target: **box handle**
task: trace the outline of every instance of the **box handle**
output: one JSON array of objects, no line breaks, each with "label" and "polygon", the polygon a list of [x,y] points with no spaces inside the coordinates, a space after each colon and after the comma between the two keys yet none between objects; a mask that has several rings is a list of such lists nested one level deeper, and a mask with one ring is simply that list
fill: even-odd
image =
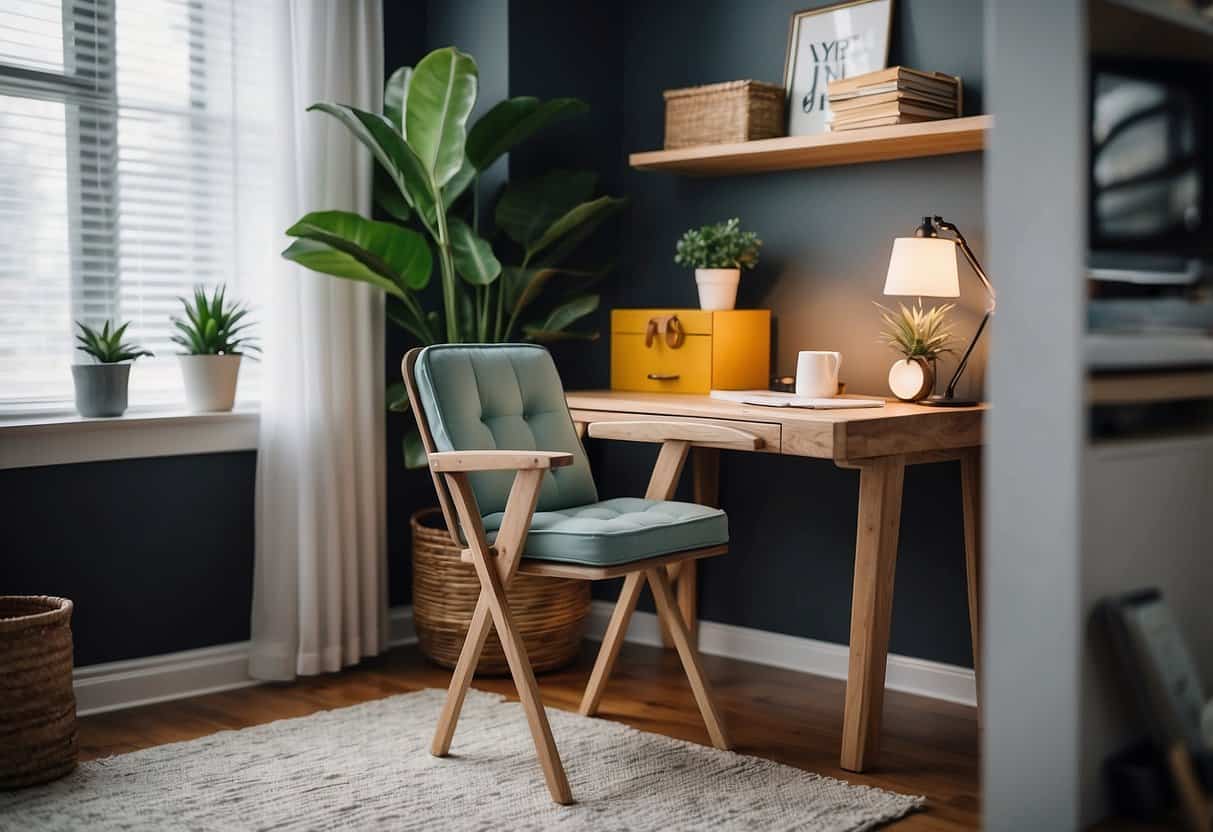
[{"label": "box handle", "polygon": [[681,378],[679,374],[666,374],[650,373],[646,376],[649,380],[658,381],[675,381]]},{"label": "box handle", "polygon": [[662,335],[669,349],[679,349],[685,341],[685,331],[676,314],[650,318],[646,327],[645,344],[646,348],[651,348],[658,334]]}]

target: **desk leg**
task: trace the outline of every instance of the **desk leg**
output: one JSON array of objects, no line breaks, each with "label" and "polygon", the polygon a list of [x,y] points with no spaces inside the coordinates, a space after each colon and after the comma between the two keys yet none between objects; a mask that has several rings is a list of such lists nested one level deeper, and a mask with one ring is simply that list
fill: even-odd
[{"label": "desk leg", "polygon": [[982,529],[981,524],[981,449],[974,449],[961,458],[962,492],[967,589],[974,669],[978,691],[978,713],[980,718],[981,694],[980,630],[981,544]]},{"label": "desk leg", "polygon": [[878,753],[893,595],[905,462],[900,456],[860,462],[860,490],[850,636],[850,655],[844,717],[841,768],[859,773],[874,764]]},{"label": "desk leg", "polygon": [[[676,596],[679,609],[688,632],[690,643],[698,647],[698,625],[697,602],[698,596],[697,561],[692,560],[666,567]],[[693,502],[714,507],[719,506],[719,468],[720,450],[715,448],[693,447],[691,451],[693,484]],[[664,648],[672,648],[674,644],[666,628],[662,624],[661,633]]]},{"label": "desk leg", "polygon": [[[693,501],[700,504],[719,508],[719,472],[720,450],[715,448],[695,447],[693,451]],[[690,642],[693,646],[698,646],[698,623],[697,602],[698,594],[697,567],[698,561],[683,562],[680,578],[677,585],[677,596],[678,604],[688,631]]]}]

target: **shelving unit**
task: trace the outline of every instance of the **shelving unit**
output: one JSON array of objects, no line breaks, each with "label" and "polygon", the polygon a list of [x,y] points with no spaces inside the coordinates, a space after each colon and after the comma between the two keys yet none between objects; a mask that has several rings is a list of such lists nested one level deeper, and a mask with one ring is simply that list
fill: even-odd
[{"label": "shelving unit", "polygon": [[993,118],[982,115],[937,121],[804,136],[787,137],[680,149],[632,153],[628,159],[632,168],[685,175],[724,176],[875,162],[983,151]]},{"label": "shelving unit", "polygon": [[1088,403],[1094,405],[1120,405],[1157,403],[1190,399],[1204,399],[1213,398],[1213,371],[1188,371],[1156,372],[1091,375],[1087,382],[1087,393]]}]

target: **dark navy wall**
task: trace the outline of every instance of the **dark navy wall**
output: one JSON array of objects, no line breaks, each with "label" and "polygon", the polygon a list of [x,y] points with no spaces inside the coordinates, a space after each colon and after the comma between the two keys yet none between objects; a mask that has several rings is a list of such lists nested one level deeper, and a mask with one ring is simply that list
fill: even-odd
[{"label": "dark navy wall", "polygon": [[0,470],[0,503],[3,507],[3,549],[0,553],[0,594],[46,594],[71,598],[75,605],[73,624],[75,660],[78,666],[247,640],[252,581],[255,453],[241,452]]},{"label": "dark navy wall", "polygon": [[[960,224],[980,254],[983,246],[982,165],[978,155],[724,178],[686,178],[630,170],[626,154],[662,146],[664,89],[743,78],[781,81],[789,17],[812,2],[794,0],[742,3],[719,0],[578,4],[541,0],[513,0],[510,5],[510,93],[583,96],[598,118],[565,129],[531,154],[515,154],[511,171],[555,158],[568,165],[597,167],[609,189],[633,200],[611,245],[619,266],[606,285],[599,323],[606,332],[610,306],[698,306],[692,275],[671,263],[675,240],[689,226],[738,215],[766,241],[760,268],[743,276],[740,304],[772,308],[776,319],[775,367],[790,374],[799,349],[840,349],[845,355],[843,376],[855,392],[886,393],[884,378],[893,356],[875,342],[879,323],[871,301],[879,299],[892,237],[907,233],[922,213],[942,213]],[[701,611],[705,619],[842,643],[848,639],[858,477],[827,462],[725,453],[722,462],[722,505],[730,514],[732,552],[703,564]],[[895,652],[962,665],[971,664],[964,579],[958,467],[954,463],[915,467],[907,473],[892,642]],[[893,27],[891,62],[963,75],[968,114],[982,111],[982,4],[965,0],[898,0]],[[641,493],[656,451],[626,445],[593,443],[592,457],[604,496]],[[556,357],[569,387],[607,385],[609,354],[606,338],[594,345],[561,348]],[[974,322],[981,297],[966,290],[959,318],[962,327]],[[597,597],[613,597],[612,585],[595,588]],[[980,384],[981,356],[973,379]]]}]

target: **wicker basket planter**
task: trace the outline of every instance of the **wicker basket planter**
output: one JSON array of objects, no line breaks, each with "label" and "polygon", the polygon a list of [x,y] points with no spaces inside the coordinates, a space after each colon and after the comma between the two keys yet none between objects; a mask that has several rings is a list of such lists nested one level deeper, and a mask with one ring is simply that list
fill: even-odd
[{"label": "wicker basket planter", "polygon": [[665,150],[709,144],[730,143],[785,136],[785,91],[780,85],[749,80],[742,80],[702,86],[665,91]]},{"label": "wicker basket planter", "polygon": [[[452,544],[440,512],[433,508],[418,511],[411,517],[414,623],[422,653],[445,668],[455,666],[481,590],[474,568],[460,559],[460,549]],[[590,582],[519,575],[512,580],[507,596],[535,672],[552,671],[569,663],[578,655],[590,609]],[[510,671],[496,633],[491,631],[477,668],[479,675],[504,675]]]},{"label": "wicker basket planter", "polygon": [[73,602],[61,598],[38,596],[0,596],[0,788],[13,789],[49,781],[65,775],[76,767],[78,747],[75,702],[72,681],[73,650],[70,623]]}]

